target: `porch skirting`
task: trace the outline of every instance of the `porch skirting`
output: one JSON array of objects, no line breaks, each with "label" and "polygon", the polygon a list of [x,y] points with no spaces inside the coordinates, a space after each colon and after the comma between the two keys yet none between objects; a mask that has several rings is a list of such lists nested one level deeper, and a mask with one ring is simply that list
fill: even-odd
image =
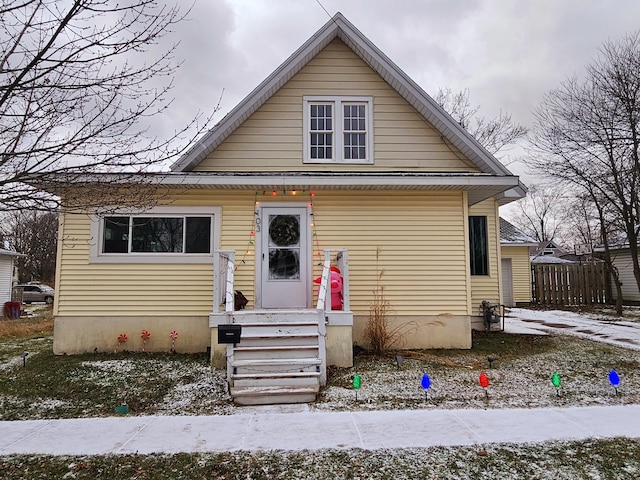
[{"label": "porch skirting", "polygon": [[[391,348],[404,349],[433,349],[437,348],[450,349],[470,349],[472,345],[471,324],[471,317],[467,315],[454,315],[445,314],[441,315],[401,315],[388,317],[388,327],[390,331],[398,329],[399,341]],[[364,335],[366,324],[368,320],[368,315],[354,315],[353,336],[354,344],[367,348],[368,343]]]},{"label": "porch skirting", "polygon": [[[178,353],[195,353],[206,352],[210,344],[210,332],[208,315],[201,316],[56,316],[54,322],[54,336],[53,351],[55,355],[76,354],[96,351],[101,352],[127,351],[143,351],[141,332],[146,329],[151,335],[144,346],[144,350],[150,352],[168,352],[171,348],[170,332],[175,331],[179,334],[175,341],[175,348]],[[126,343],[119,343],[118,336],[123,333],[127,335]]]}]

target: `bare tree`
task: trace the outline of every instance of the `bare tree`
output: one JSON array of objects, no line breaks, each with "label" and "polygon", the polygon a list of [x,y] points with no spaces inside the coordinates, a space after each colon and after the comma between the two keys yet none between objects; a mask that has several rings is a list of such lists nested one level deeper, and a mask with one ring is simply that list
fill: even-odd
[{"label": "bare tree", "polygon": [[567,200],[566,192],[556,186],[548,184],[539,184],[530,186],[527,196],[517,202],[515,211],[510,219],[516,226],[539,242],[557,240],[567,216],[566,205]]},{"label": "bare tree", "polygon": [[13,211],[6,214],[3,219],[2,229],[5,241],[10,249],[27,255],[16,259],[19,282],[38,281],[53,284],[55,273],[58,224],[58,214],[51,212],[21,211]]},{"label": "bare tree", "polygon": [[[150,133],[148,118],[164,113],[171,102],[168,97],[172,76],[178,66],[174,56],[176,44],[158,55],[153,52],[175,24],[184,19],[185,12],[156,0],[125,0],[118,2],[107,0],[0,0],[0,39],[2,46],[0,57],[0,210],[47,209],[58,208],[60,200],[43,191],[59,193],[68,208],[85,208],[105,203],[105,196],[112,202],[137,203],[137,195],[149,194],[146,189],[130,189],[126,195],[119,195],[109,186],[116,173],[144,172],[153,166],[174,158],[209,125],[211,116],[202,120],[199,115],[181,129],[165,136]],[[110,173],[111,177],[92,176],[86,191],[73,195],[67,187],[88,175]],[[135,182],[145,181],[142,174]]]},{"label": "bare tree", "polygon": [[438,90],[434,100],[448,113],[482,145],[488,151],[494,155],[511,147],[527,134],[527,129],[523,126],[516,123],[512,120],[511,115],[501,111],[497,117],[489,118],[477,115],[481,106],[471,107],[468,88],[455,94],[449,87]]},{"label": "bare tree", "polygon": [[636,282],[640,289],[640,266],[638,260],[638,235],[640,227],[640,151],[640,32],[627,36],[616,42],[606,42],[599,51],[598,57],[587,67],[584,80],[568,79],[557,88],[547,93],[535,112],[536,120],[533,135],[534,154],[530,160],[534,166],[588,197],[598,209],[605,252],[608,257],[610,232],[606,225],[619,225],[629,245]]}]

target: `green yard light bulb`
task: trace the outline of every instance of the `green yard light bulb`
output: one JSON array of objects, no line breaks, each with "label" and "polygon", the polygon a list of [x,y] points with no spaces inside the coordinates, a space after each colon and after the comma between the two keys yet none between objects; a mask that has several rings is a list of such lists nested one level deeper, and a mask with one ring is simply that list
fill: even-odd
[{"label": "green yard light bulb", "polygon": [[361,384],[361,379],[360,375],[356,374],[353,379],[353,387],[355,391],[356,398],[356,402],[358,400],[357,395],[359,388],[360,390]]},{"label": "green yard light bulb", "polygon": [[554,372],[551,379],[553,384],[555,388],[556,386],[556,392],[559,397],[559,389],[561,384],[561,380],[560,375],[556,372]]}]

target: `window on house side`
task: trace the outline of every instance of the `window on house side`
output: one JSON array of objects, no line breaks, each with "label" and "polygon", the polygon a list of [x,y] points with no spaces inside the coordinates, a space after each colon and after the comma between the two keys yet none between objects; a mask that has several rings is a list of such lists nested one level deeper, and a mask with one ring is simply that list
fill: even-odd
[{"label": "window on house side", "polygon": [[372,97],[304,97],[304,129],[305,133],[304,142],[305,157],[304,161],[312,163],[372,163]]},{"label": "window on house side", "polygon": [[488,259],[487,236],[487,220],[486,216],[469,216],[469,235],[470,257],[470,265],[471,275],[488,275]]}]

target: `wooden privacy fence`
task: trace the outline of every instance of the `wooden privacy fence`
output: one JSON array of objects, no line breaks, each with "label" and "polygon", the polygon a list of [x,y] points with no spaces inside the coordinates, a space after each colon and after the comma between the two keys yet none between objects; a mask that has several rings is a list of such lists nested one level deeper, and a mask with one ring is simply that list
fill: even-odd
[{"label": "wooden privacy fence", "polygon": [[610,303],[611,298],[609,276],[603,263],[591,263],[582,265],[576,264],[532,264],[532,290],[533,302],[540,305],[558,305],[562,306],[604,304]]}]

